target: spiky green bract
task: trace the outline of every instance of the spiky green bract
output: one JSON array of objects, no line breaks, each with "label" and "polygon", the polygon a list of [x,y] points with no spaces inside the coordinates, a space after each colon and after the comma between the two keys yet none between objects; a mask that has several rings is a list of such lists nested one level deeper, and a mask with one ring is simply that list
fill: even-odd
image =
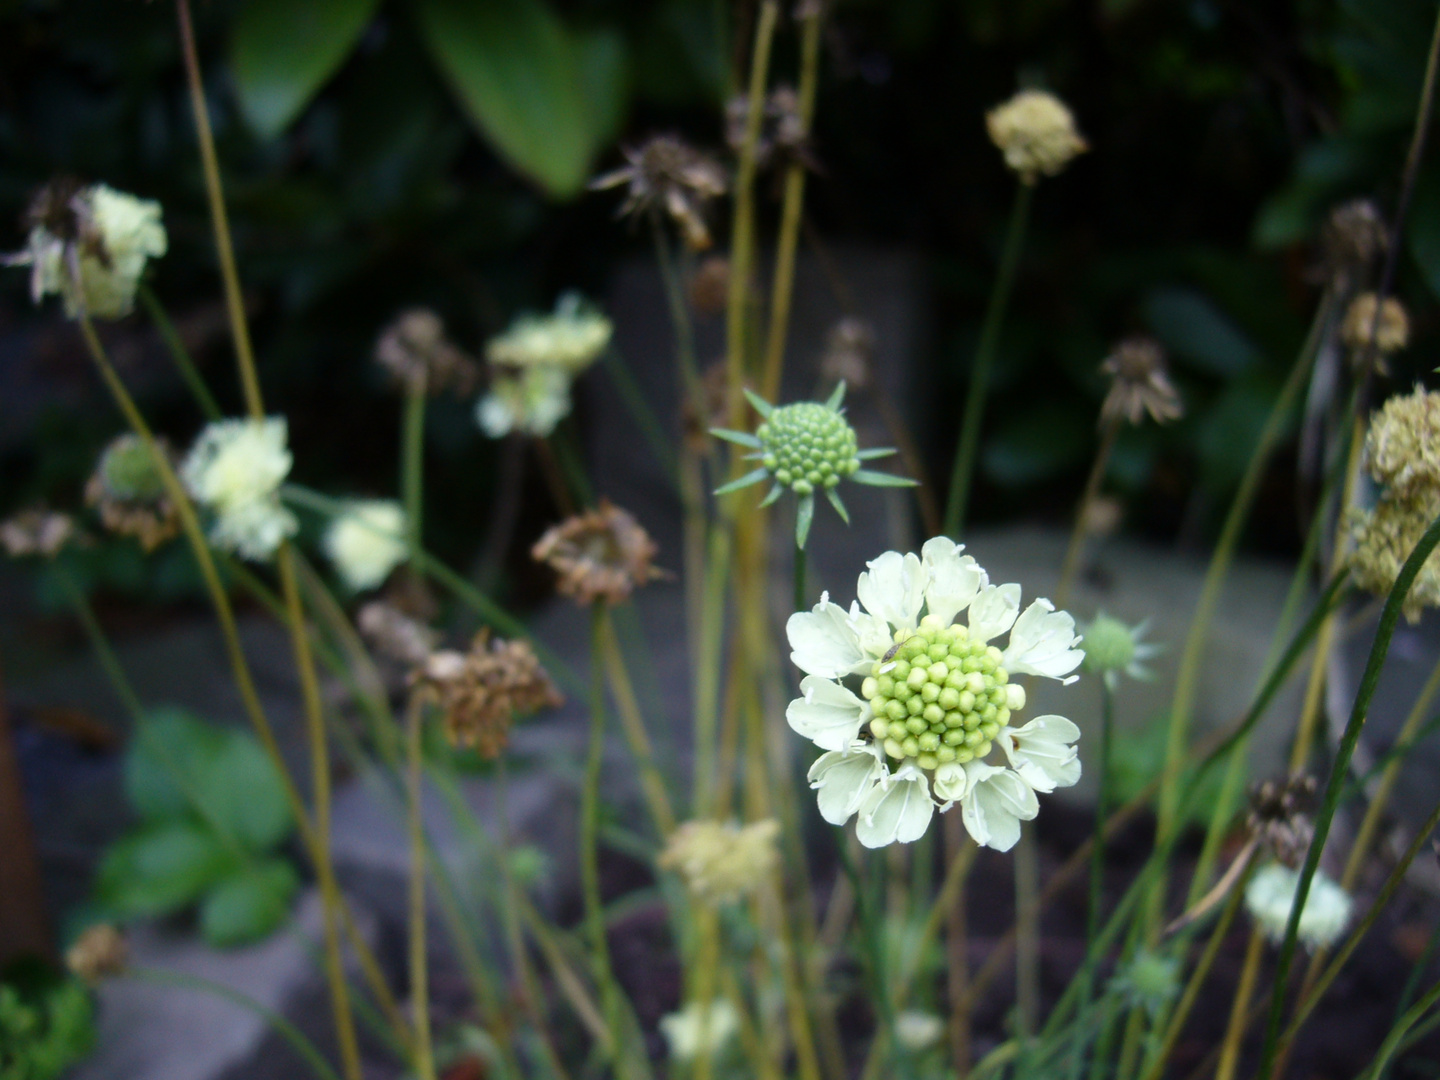
[{"label": "spiky green bract", "polygon": [[763,421],[753,434],[725,429],[710,429],[714,436],[755,451],[746,457],[760,461],[761,467],[720,487],[714,494],[723,495],[771,478],[775,482],[761,505],[772,505],[787,488],[797,496],[796,547],[805,548],[814,515],[816,492],[823,492],[842,520],[849,524],[849,514],[836,489],[842,478],[873,486],[913,486],[915,481],[862,468],[862,462],[890,455],[896,451],[888,448],[859,449],[855,429],[845,420],[841,406],[846,386],[841,381],[824,403],[802,402],[776,407],[747,389],[745,395]]}]

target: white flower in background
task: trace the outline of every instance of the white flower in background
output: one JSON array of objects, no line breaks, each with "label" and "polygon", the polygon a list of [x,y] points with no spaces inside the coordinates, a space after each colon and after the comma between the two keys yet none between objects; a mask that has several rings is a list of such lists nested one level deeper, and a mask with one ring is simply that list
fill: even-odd
[{"label": "white flower in background", "polygon": [[1150,620],[1145,620],[1132,627],[1101,611],[1085,628],[1085,670],[1101,675],[1110,689],[1114,691],[1121,673],[1140,681],[1148,681],[1154,677],[1143,662],[1163,651],[1162,645],[1143,642]]},{"label": "white flower in background", "polygon": [[352,591],[361,592],[378,587],[406,557],[408,552],[404,511],[398,503],[388,500],[364,500],[350,503],[345,512],[332,521],[324,537],[324,548],[338,573]]},{"label": "white flower in background", "polygon": [[[1279,863],[1272,863],[1257,871],[1246,888],[1245,898],[1247,908],[1264,935],[1275,944],[1283,941],[1298,889],[1300,873]],[[1354,902],[1347,892],[1318,869],[1313,878],[1299,922],[1298,937],[1311,950],[1327,948],[1337,941],[1349,922]]]},{"label": "white flower in background", "polygon": [[[1007,851],[1019,838],[1019,823],[1038,814],[1036,794],[1075,784],[1082,771],[1074,744],[1080,733],[1071,721],[1055,715],[1037,717],[1021,727],[1010,726],[1013,715],[1025,706],[1024,688],[1009,680],[1015,673],[1053,678],[1069,684],[1083,658],[1072,617],[1041,598],[1020,611],[1020,585],[991,585],[985,571],[952,541],[940,536],[927,542],[919,555],[885,552],[857,580],[857,599],[848,612],[824,596],[812,611],[793,614],[786,625],[794,662],[806,674],[785,715],[791,727],[825,751],[808,773],[825,820],[840,825],[858,813],[857,836],[868,848],[914,840],[924,833],[935,811],[959,803],[963,821],[976,843]],[[998,744],[1004,760],[988,764],[985,759]],[[1005,647],[992,643],[1009,632]]]},{"label": "white flower in background", "polygon": [[671,1056],[677,1062],[690,1062],[703,1055],[708,1056],[719,1050],[735,1035],[739,1026],[738,1015],[728,1000],[716,999],[707,1005],[693,1002],[679,1011],[662,1017],[659,1023],[660,1029],[667,1042]]},{"label": "white flower in background", "polygon": [[[31,295],[38,304],[47,293],[63,296],[67,317],[76,318],[83,311],[95,318],[120,318],[133,310],[135,293],[148,259],[164,255],[168,245],[159,202],[137,198],[102,184],[81,188],[58,182],[40,190],[26,215],[32,225],[24,251],[4,261],[12,265],[31,265]],[[78,266],[78,288],[73,276]]]},{"label": "white flower in background", "polygon": [[577,374],[592,364],[607,349],[613,334],[613,325],[610,319],[584,301],[578,293],[568,292],[561,295],[552,314],[544,315],[526,313],[518,316],[504,333],[490,340],[486,347],[486,359],[493,365],[512,368],[555,367]]},{"label": "white flower in background", "polygon": [[496,375],[489,391],[476,406],[476,421],[483,431],[492,438],[502,438],[513,431],[538,437],[548,436],[571,409],[570,383],[572,378],[563,368],[535,367]]},{"label": "white flower in background", "polygon": [[211,423],[201,433],[182,466],[181,475],[191,495],[213,515],[209,538],[217,547],[260,562],[271,557],[282,541],[299,530],[295,516],[281,504],[278,492],[294,461],[287,447],[288,425],[282,416],[260,420],[228,420]]},{"label": "white flower in background", "polygon": [[944,1021],[938,1016],[924,1011],[911,1009],[899,1012],[895,1017],[895,1036],[898,1043],[906,1050],[912,1053],[921,1053],[938,1044],[944,1034]]},{"label": "white flower in background", "polygon": [[1072,113],[1058,97],[1045,91],[1032,89],[1021,91],[986,114],[987,130],[993,143],[1002,151],[1005,162],[1028,185],[1035,185],[1040,175],[1055,176],[1078,154],[1088,150],[1087,142],[1078,133]]}]

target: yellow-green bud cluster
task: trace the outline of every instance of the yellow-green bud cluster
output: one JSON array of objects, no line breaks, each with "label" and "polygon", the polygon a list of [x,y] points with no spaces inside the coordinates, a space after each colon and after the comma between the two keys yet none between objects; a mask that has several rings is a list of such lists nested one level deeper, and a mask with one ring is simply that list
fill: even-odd
[{"label": "yellow-green bud cluster", "polygon": [[153,454],[140,437],[126,433],[110,443],[102,455],[97,471],[106,494],[112,498],[127,501],[157,501],[165,495],[165,488]]},{"label": "yellow-green bud cluster", "polygon": [[762,445],[762,463],[778,482],[802,497],[822,488],[834,488],[842,479],[855,473],[860,466],[856,433],[840,413],[822,404],[811,402],[803,402],[776,408],[755,433]]},{"label": "yellow-green bud cluster", "polygon": [[998,648],[970,638],[966,627],[959,625],[940,627],[925,625],[914,631],[896,631],[896,645],[887,658],[877,661],[860,689],[875,715],[869,728],[889,757],[899,760],[914,758],[921,768],[932,769],[949,762],[964,763],[986,757],[998,732],[1009,722],[1012,710],[1024,707],[1024,689],[1010,682]]}]

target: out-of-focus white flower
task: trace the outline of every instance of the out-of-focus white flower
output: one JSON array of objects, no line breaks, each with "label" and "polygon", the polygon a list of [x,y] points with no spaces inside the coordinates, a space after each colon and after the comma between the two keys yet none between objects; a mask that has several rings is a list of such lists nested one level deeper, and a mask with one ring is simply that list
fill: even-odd
[{"label": "out-of-focus white flower", "polygon": [[[942,811],[959,802],[964,823],[977,843],[1006,851],[1019,838],[1019,823],[1038,814],[1036,795],[1074,784],[1082,771],[1074,744],[1080,731],[1066,718],[1050,714],[1013,728],[1010,718],[1026,704],[1024,689],[1009,680],[1015,672],[1070,682],[1083,657],[1072,617],[1041,598],[1020,612],[1020,585],[991,585],[985,571],[948,538],[928,540],[920,554],[885,552],[857,580],[857,600],[847,612],[824,596],[812,611],[793,614],[786,625],[794,663],[807,673],[786,713],[789,726],[825,751],[809,772],[825,820],[839,825],[858,812],[857,837],[871,848],[922,836],[937,804]],[[1007,763],[991,765],[984,760],[998,742]],[[990,643],[1008,632],[1005,648]],[[968,626],[953,622],[964,611]]]},{"label": "out-of-focus white flower", "polygon": [[[31,293],[37,304],[49,293],[63,297],[67,317],[77,318],[82,311],[96,318],[119,318],[133,310],[135,293],[148,259],[166,254],[167,239],[158,202],[140,199],[102,184],[81,188],[58,183],[41,190],[27,215],[32,223],[25,250],[4,260],[10,264],[31,266]],[[79,283],[73,279],[78,267]]]},{"label": "out-of-focus white flower", "polygon": [[659,1023],[660,1029],[667,1042],[671,1056],[677,1062],[692,1062],[702,1055],[709,1056],[722,1048],[738,1032],[739,1022],[737,1012],[727,999],[717,999],[707,1004],[692,1002],[679,1011],[662,1017]]},{"label": "out-of-focus white flower", "polygon": [[288,424],[282,416],[260,420],[228,420],[211,423],[201,433],[182,466],[181,475],[191,495],[213,515],[209,538],[217,547],[260,562],[272,556],[282,541],[299,530],[296,518],[280,502],[278,491],[294,461],[287,446]]},{"label": "out-of-focus white flower", "polygon": [[912,1053],[921,1053],[938,1044],[944,1034],[944,1023],[941,1018],[931,1013],[913,1009],[899,1012],[895,1017],[895,1036],[897,1041],[903,1048]]},{"label": "out-of-focus white flower", "polygon": [[483,431],[492,438],[502,438],[513,431],[538,437],[548,436],[571,409],[570,374],[561,368],[534,367],[511,372],[503,372],[496,375],[487,394],[476,405],[476,421]]},{"label": "out-of-focus white flower", "polygon": [[493,365],[512,368],[557,367],[575,374],[590,366],[607,349],[613,334],[613,324],[609,318],[585,302],[577,292],[567,292],[558,299],[554,312],[550,314],[525,313],[515,318],[508,330],[486,343],[486,358]]},{"label": "out-of-focus white flower", "polygon": [[719,904],[737,900],[759,889],[776,867],[779,857],[776,841],[780,831],[779,822],[772,817],[743,826],[708,820],[692,820],[680,825],[670,836],[657,862],[660,867],[678,872],[694,896],[709,903]]},{"label": "out-of-focus white flower", "polygon": [[1075,157],[1089,148],[1077,131],[1072,113],[1062,101],[1048,92],[1033,89],[1021,91],[986,115],[987,130],[993,142],[1002,152],[1007,166],[1018,173],[1023,183],[1034,184],[1040,175],[1055,176]]},{"label": "out-of-focus white flower", "polygon": [[398,503],[388,500],[364,500],[351,503],[343,514],[332,521],[324,537],[325,551],[347,586],[355,592],[367,591],[381,585],[394,568],[406,558],[408,549],[404,511]]},{"label": "out-of-focus white flower", "polygon": [[[1275,944],[1283,941],[1299,884],[1300,873],[1279,863],[1272,863],[1256,871],[1247,887],[1245,897],[1247,907],[1262,933]],[[1299,922],[1298,938],[1312,950],[1327,948],[1336,942],[1348,924],[1353,905],[1350,895],[1330,878],[1317,870],[1313,878]]]}]

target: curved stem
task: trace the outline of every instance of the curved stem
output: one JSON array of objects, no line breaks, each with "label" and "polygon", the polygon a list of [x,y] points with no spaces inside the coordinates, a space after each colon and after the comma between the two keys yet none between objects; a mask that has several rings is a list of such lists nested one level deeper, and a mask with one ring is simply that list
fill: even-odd
[{"label": "curved stem", "polygon": [[158,298],[148,284],[142,280],[136,292],[166,346],[176,368],[207,421],[214,422],[222,418],[221,410],[206,385],[175,326],[166,313]]},{"label": "curved stem", "polygon": [[422,784],[424,703],[421,694],[414,694],[410,702],[406,717],[406,750],[407,822],[410,850],[408,951],[410,988],[413,1005],[413,1026],[415,1034],[414,1068],[418,1080],[436,1080],[430,1027],[426,916],[426,843],[423,825]]},{"label": "curved stem", "polygon": [[52,562],[53,572],[70,602],[100,664],[121,704],[137,725],[144,719],[145,711],[83,590],[59,558]]},{"label": "curved stem", "polygon": [[179,989],[204,992],[230,1002],[254,1014],[286,1041],[306,1063],[313,1074],[323,1080],[340,1080],[339,1076],[312,1042],[293,1024],[282,1015],[262,1005],[249,996],[224,985],[202,977],[185,973],[143,968],[127,968],[122,977]]},{"label": "curved stem", "polygon": [[1018,186],[996,278],[989,301],[971,371],[971,377],[961,429],[951,474],[944,524],[944,534],[954,539],[960,534],[965,522],[990,376],[999,342],[999,338],[1020,258],[1034,189],[1032,185],[1021,182]]},{"label": "curved stem", "polygon": [[428,390],[426,376],[423,372],[408,380],[405,387],[405,403],[402,430],[401,457],[402,461],[401,488],[408,541],[412,552],[423,548],[423,485],[425,420]]},{"label": "curved stem", "polygon": [[1367,717],[1371,699],[1378,683],[1404,600],[1426,560],[1440,541],[1440,517],[1427,530],[1406,561],[1386,599],[1375,638],[1348,722],[1336,753],[1323,801],[1315,819],[1315,831],[1306,856],[1276,967],[1275,981],[1260,1068],[1257,1075],[1261,1080],[1270,1080],[1276,1061],[1288,974],[1295,954],[1299,923],[1346,778],[1350,761]]}]

